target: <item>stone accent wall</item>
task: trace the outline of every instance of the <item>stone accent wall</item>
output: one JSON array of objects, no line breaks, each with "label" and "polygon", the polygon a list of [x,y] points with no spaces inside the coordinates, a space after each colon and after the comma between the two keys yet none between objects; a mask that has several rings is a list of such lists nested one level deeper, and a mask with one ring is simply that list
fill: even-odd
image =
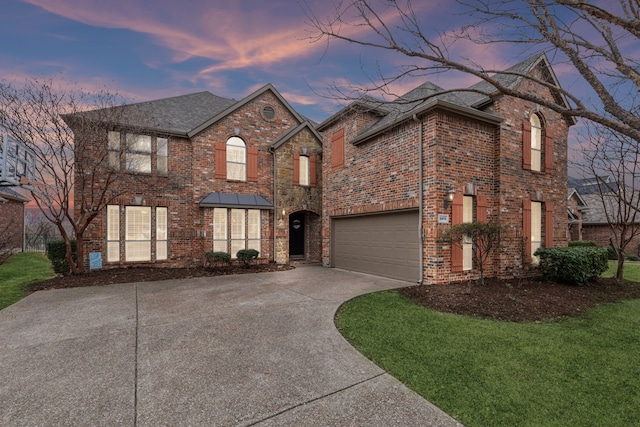
[{"label": "stone accent wall", "polygon": [[[276,224],[276,263],[289,263],[289,216],[293,213],[301,211],[307,211],[306,219],[305,260],[315,262],[320,262],[320,237],[319,216],[322,212],[322,191],[323,187],[322,170],[322,145],[308,128],[304,128],[282,145],[275,149],[276,169],[277,170],[275,211],[278,218]],[[316,186],[293,185],[294,163],[294,154],[303,154],[305,151],[308,156],[316,156]]]}]

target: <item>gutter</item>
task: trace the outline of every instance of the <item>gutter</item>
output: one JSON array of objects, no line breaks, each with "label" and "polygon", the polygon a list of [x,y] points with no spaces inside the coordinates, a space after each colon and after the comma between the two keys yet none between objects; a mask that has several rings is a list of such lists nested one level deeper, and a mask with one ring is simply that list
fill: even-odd
[{"label": "gutter", "polygon": [[423,119],[419,120],[416,114],[413,114],[413,120],[418,123],[419,127],[418,146],[418,161],[419,181],[418,185],[419,203],[419,218],[418,229],[419,251],[419,274],[417,283],[422,286],[423,282],[423,270],[424,242],[423,235],[424,237],[423,226],[423,193],[424,189],[423,176]]}]

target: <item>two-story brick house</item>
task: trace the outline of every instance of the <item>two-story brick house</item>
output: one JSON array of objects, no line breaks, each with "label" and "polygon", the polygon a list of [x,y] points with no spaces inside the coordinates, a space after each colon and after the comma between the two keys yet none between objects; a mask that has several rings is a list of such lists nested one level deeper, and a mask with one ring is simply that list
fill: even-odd
[{"label": "two-story brick house", "polygon": [[[321,260],[321,140],[312,123],[297,113],[272,85],[267,85],[239,101],[219,97],[207,92],[203,92],[120,107],[121,122],[109,123],[102,140],[91,142],[107,151],[105,167],[119,176],[111,191],[118,194],[94,220],[84,234],[85,254],[100,253],[103,267],[142,265],[177,267],[202,265],[206,251],[223,251],[235,255],[239,249],[258,249],[261,260],[287,263],[292,259]],[[77,139],[84,137],[76,119],[66,117]],[[76,188],[76,200],[80,200],[82,188]]]},{"label": "two-story brick house", "polygon": [[[567,215],[567,145],[568,129],[574,122],[543,106],[497,93],[488,97],[476,91],[491,92],[492,87],[482,82],[465,90],[450,92],[430,83],[425,83],[391,103],[383,103],[367,97],[352,103],[320,124],[317,130],[323,133],[323,262],[327,265],[382,275],[422,283],[439,283],[476,277],[470,244],[450,245],[440,239],[443,230],[453,224],[476,221],[498,221],[508,226],[504,241],[504,251],[494,256],[489,275],[502,275],[529,262],[538,247],[566,245]],[[519,63],[496,77],[510,87],[543,95],[558,102],[566,102],[561,94],[516,75],[525,74],[560,87],[546,56],[540,55]]]}]

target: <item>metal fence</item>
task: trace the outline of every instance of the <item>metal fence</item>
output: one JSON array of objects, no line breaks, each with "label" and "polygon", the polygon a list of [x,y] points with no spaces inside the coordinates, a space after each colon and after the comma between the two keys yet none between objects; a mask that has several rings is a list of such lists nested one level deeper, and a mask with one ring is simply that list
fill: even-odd
[{"label": "metal fence", "polygon": [[51,234],[33,234],[25,233],[25,239],[24,252],[36,253],[43,253],[46,251],[46,247],[49,242],[62,239],[61,235]]}]

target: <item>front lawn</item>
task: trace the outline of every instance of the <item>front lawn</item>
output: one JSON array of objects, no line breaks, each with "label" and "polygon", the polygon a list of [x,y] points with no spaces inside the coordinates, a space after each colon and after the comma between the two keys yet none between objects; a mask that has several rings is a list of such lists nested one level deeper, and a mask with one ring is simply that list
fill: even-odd
[{"label": "front lawn", "polygon": [[357,349],[399,380],[467,426],[640,426],[640,299],[601,305],[579,317],[553,321],[515,323],[441,313],[415,304],[394,291],[364,295],[342,306],[336,318],[338,328]]},{"label": "front lawn", "polygon": [[10,257],[4,264],[0,265],[0,310],[22,299],[25,295],[24,289],[26,285],[53,277],[54,274],[49,261],[44,255],[35,253],[20,253]]},{"label": "front lawn", "polygon": [[[636,261],[625,261],[624,266],[624,279],[628,280],[640,282],[640,262]],[[617,267],[617,261],[613,261],[609,260],[609,268],[606,272],[602,274],[602,277],[614,277],[616,273]]]}]

